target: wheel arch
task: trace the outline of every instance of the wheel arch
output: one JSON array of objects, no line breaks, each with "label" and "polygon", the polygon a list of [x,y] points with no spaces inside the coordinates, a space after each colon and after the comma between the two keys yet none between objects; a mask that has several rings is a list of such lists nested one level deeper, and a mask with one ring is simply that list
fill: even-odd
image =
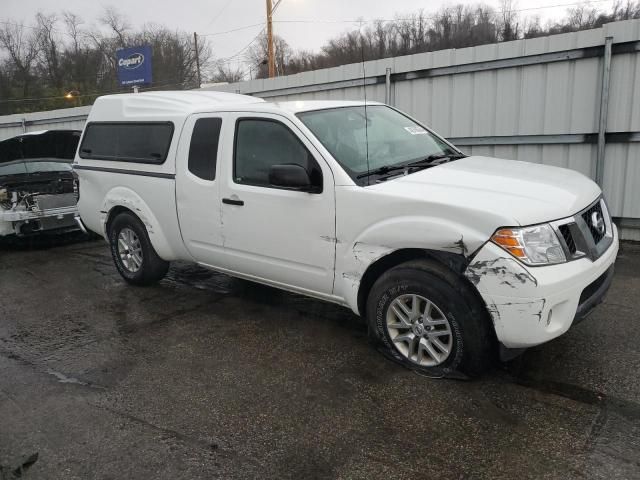
[{"label": "wheel arch", "polygon": [[127,188],[119,187],[110,191],[105,198],[102,208],[105,238],[109,238],[109,229],[114,219],[121,213],[128,213],[136,217],[144,226],[149,237],[150,242],[160,258],[169,261],[177,258],[166,235],[158,219],[144,200],[137,193]]},{"label": "wheel arch", "polygon": [[107,234],[107,238],[113,221],[119,214],[124,213],[129,213],[139,218],[131,209],[121,205],[116,205],[108,212],[106,221],[105,222],[105,233]]},{"label": "wheel arch", "polygon": [[415,260],[425,259],[434,261],[450,271],[458,277],[460,281],[465,283],[476,296],[483,302],[478,291],[464,275],[464,271],[469,263],[469,258],[461,254],[429,249],[409,248],[395,250],[371,263],[367,268],[361,278],[357,295],[357,305],[360,315],[364,316],[366,311],[366,304],[369,293],[377,279],[387,271],[403,263]]}]

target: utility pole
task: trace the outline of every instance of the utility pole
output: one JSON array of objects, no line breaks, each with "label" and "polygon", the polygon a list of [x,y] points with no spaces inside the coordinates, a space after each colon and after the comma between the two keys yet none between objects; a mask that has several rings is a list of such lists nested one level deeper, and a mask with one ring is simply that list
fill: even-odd
[{"label": "utility pole", "polygon": [[274,9],[272,4],[272,0],[266,0],[267,16],[267,36],[268,58],[268,74],[269,78],[273,78],[275,75],[275,61],[273,39],[272,17]]},{"label": "utility pole", "polygon": [[201,79],[200,63],[199,58],[199,52],[197,34],[198,33],[194,32],[194,43],[195,55],[197,72],[198,88],[200,88],[202,84]]}]

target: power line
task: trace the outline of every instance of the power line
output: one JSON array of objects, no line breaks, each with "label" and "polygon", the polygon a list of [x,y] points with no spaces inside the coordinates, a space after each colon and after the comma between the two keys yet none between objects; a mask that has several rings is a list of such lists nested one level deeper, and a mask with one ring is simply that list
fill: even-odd
[{"label": "power line", "polygon": [[252,45],[263,33],[266,27],[263,27],[253,39],[241,49],[232,55],[223,59],[221,59],[221,62],[228,62],[228,61],[238,57],[240,55]]},{"label": "power line", "polygon": [[213,36],[217,36],[235,32],[248,29],[256,26],[263,25],[264,21],[259,23],[251,24],[225,31],[217,32],[202,34],[198,33],[198,36],[206,37]]},{"label": "power line", "polygon": [[226,9],[232,2],[234,0],[229,0],[218,12],[213,18],[207,25],[208,26],[212,25],[222,14]]}]

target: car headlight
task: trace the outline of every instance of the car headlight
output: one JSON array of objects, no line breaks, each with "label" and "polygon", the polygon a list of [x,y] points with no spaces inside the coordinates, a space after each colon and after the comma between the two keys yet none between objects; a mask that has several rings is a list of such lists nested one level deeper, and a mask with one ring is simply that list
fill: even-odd
[{"label": "car headlight", "polygon": [[536,225],[536,226],[517,228],[503,228],[496,231],[491,239],[496,244],[527,265],[536,266],[562,263],[566,261],[566,257],[555,232],[549,224]]}]

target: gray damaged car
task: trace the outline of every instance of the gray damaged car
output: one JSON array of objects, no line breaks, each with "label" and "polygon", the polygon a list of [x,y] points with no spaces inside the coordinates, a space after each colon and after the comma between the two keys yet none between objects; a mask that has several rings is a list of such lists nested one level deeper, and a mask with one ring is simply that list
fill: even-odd
[{"label": "gray damaged car", "polygon": [[83,229],[77,213],[78,189],[77,180],[71,166],[81,133],[77,130],[49,130],[26,133],[0,142],[0,237],[33,235],[43,233],[62,233]]}]

